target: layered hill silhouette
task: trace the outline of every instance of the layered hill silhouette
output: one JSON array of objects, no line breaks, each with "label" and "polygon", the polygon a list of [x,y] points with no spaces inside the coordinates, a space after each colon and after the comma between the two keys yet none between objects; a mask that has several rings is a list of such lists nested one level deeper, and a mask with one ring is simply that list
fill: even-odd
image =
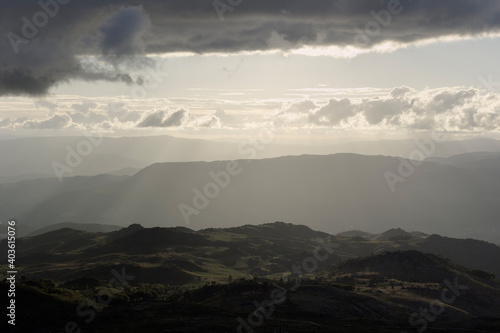
[{"label": "layered hill silhouette", "polygon": [[[197,231],[182,227],[168,228],[145,228],[137,224],[112,232],[92,232],[64,228],[38,235],[18,239],[18,260],[23,262],[23,274],[29,277],[59,280],[70,280],[90,272],[92,277],[104,278],[100,274],[106,274],[119,262],[126,262],[128,266],[144,273],[140,279],[145,282],[162,281],[156,270],[169,269],[183,274],[183,280],[178,280],[174,275],[168,283],[195,281],[213,274],[223,280],[231,273],[235,278],[255,276],[267,277],[289,270],[294,261],[300,261],[324,241],[334,245],[328,264],[340,263],[348,259],[368,256],[385,252],[410,251],[428,253],[445,257],[460,265],[500,276],[500,246],[482,241],[447,238],[437,235],[424,236],[411,232],[412,237],[386,237],[407,232],[398,228],[370,237],[348,237],[340,235],[334,236],[299,225],[277,222],[258,226],[248,225],[235,228],[217,229],[213,228]],[[6,240],[0,243],[6,254]]]},{"label": "layered hill silhouette", "polygon": [[54,224],[33,231],[28,234],[22,236],[34,236],[43,234],[48,232],[66,228],[91,232],[106,232],[117,231],[122,229],[122,227],[116,225],[96,224],[89,223],[89,224],[78,223],[66,222]]},{"label": "layered hill silhouette", "polygon": [[[247,158],[241,154],[239,147],[241,143],[225,142],[180,138],[169,136],[125,137],[118,138],[101,137],[87,133],[87,136],[75,137],[45,137],[4,139],[0,141],[0,171],[0,183],[11,183],[22,180],[55,177],[53,162],[67,165],[66,158],[77,153],[79,145],[90,144],[91,153],[83,157],[77,167],[72,167],[70,172],[64,173],[64,177],[97,175],[98,174],[118,174],[133,175],[138,168],[143,168],[151,164],[161,162],[207,161],[225,160]],[[384,140],[380,141],[353,142],[330,145],[302,145],[268,144],[265,150],[259,151],[258,158],[271,158],[289,155],[314,154],[323,155],[341,153],[354,153],[368,155],[384,155],[408,158],[413,150],[418,149],[415,140]],[[481,152],[500,153],[500,141],[491,139],[471,139],[469,140],[443,142],[436,146],[431,157],[444,158],[459,154]]]},{"label": "layered hill silhouette", "polygon": [[[497,219],[500,214],[500,168],[462,168],[434,162],[425,162],[412,168],[410,173],[403,165],[413,165],[408,161],[393,157],[338,154],[325,156],[304,155],[257,160],[238,160],[234,165],[227,161],[207,162],[187,162],[154,164],[131,176],[102,175],[91,177],[73,177],[60,182],[56,179],[40,179],[0,185],[0,208],[5,216],[18,218],[23,224],[38,228],[61,222],[112,224],[124,226],[134,223],[140,223],[146,226],[184,226],[194,229],[213,227],[227,227],[248,224],[258,224],[271,220],[284,220],[298,224],[304,223],[313,228],[327,232],[337,232],[350,229],[358,229],[373,233],[397,227],[453,237],[481,239],[500,244],[500,234]],[[388,182],[387,173],[399,179],[391,186]],[[228,164],[236,170],[235,175],[227,177]]]},{"label": "layered hill silhouette", "polygon": [[[63,331],[69,320],[87,332],[157,330],[196,332],[202,329],[216,331],[272,331],[282,329],[291,332],[354,332],[369,330],[391,332],[412,331],[424,326],[417,313],[419,308],[433,309],[436,304],[443,308],[426,323],[430,331],[437,329],[441,331],[458,327],[474,331],[495,332],[500,326],[500,284],[492,273],[499,274],[500,247],[481,241],[452,239],[395,229],[379,234],[356,233],[331,235],[300,225],[277,222],[262,225],[194,231],[187,228],[145,228],[137,224],[111,232],[90,232],[65,228],[30,237],[18,238],[18,262],[22,262],[22,278],[18,282],[18,323],[27,331]],[[128,279],[125,287],[111,283],[119,271]],[[106,306],[98,303],[99,295],[112,292],[113,297]],[[262,311],[263,321],[257,326],[250,315],[256,311]],[[305,270],[306,263],[319,256],[316,267]],[[37,307],[57,309],[56,313],[37,311]],[[0,289],[6,292],[7,284],[2,282]],[[3,240],[0,246],[4,250],[7,244]]]},{"label": "layered hill silhouette", "polygon": [[455,155],[447,158],[439,157],[432,157],[427,159],[428,161],[432,161],[443,164],[453,166],[464,168],[484,168],[496,169],[500,168],[500,153],[496,152],[474,152],[472,153],[467,153]]}]

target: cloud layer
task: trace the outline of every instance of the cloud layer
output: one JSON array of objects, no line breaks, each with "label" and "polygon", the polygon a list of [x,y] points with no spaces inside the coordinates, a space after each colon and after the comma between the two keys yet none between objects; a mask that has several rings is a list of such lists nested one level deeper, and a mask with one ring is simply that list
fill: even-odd
[{"label": "cloud layer", "polygon": [[[23,118],[11,119],[0,119],[0,129],[16,130],[21,129],[79,129],[112,131],[153,129],[160,130],[189,130],[212,129],[238,131],[255,128],[267,127],[301,131],[310,129],[329,130],[411,130],[424,131],[441,130],[467,132],[500,131],[500,94],[468,87],[457,87],[417,90],[403,86],[387,90],[385,94],[354,97],[338,97],[310,99],[291,99],[278,102],[274,100],[242,101],[237,104],[225,105],[233,110],[229,114],[220,108],[212,107],[218,103],[207,101],[205,107],[207,111],[194,113],[189,110],[203,107],[198,100],[182,99],[181,104],[166,100],[157,106],[137,110],[131,100],[118,101],[101,98],[95,101],[83,99],[77,104],[74,99],[66,100],[34,100],[32,105],[47,116],[34,119]],[[248,106],[253,104],[266,105],[277,105],[278,109],[268,110],[264,109],[250,116],[247,112],[243,112]],[[3,104],[9,103],[8,99],[4,99]],[[18,101],[12,101],[13,108]],[[147,105],[147,100],[143,100],[143,104]]]},{"label": "cloud layer", "polygon": [[[282,122],[297,127],[310,126],[314,127],[396,129],[433,130],[445,129],[452,131],[498,131],[500,127],[500,95],[477,89],[458,87],[453,88],[431,89],[416,91],[408,87],[397,87],[385,96],[380,96],[369,98],[332,98],[325,104],[312,108],[317,102],[306,100],[300,101],[287,107],[276,115]],[[300,117],[296,112],[290,113],[290,110],[299,110]]]},{"label": "cloud layer", "polygon": [[[123,82],[130,84],[142,81],[131,73],[133,69],[152,63],[144,54],[153,53],[191,52],[199,53],[280,50],[285,51],[301,49],[305,47],[322,48],[332,47],[366,49],[375,48],[388,44],[399,45],[453,36],[460,38],[488,34],[497,34],[500,30],[500,2],[493,0],[442,0],[430,1],[390,0],[384,1],[362,0],[303,1],[295,0],[259,0],[231,2],[238,5],[228,7],[228,2],[221,0],[216,10],[213,1],[197,0],[140,1],[140,6],[130,1],[88,0],[84,1],[50,0],[19,0],[0,2],[0,95],[45,94],[52,86],[74,79],[94,81],[102,80]],[[226,4],[226,10],[220,10],[220,3]]]},{"label": "cloud layer", "polygon": [[22,94],[39,95],[46,94],[51,86],[74,79],[93,81],[116,81],[132,84],[134,79],[123,65],[140,64],[146,61],[141,58],[145,49],[143,38],[150,25],[149,16],[141,6],[117,7],[112,5],[100,9],[95,5],[72,1],[64,6],[55,1],[41,1],[43,7],[35,1],[22,0],[14,2],[3,1],[0,5],[0,24],[2,35],[0,42],[0,95],[18,95]]}]

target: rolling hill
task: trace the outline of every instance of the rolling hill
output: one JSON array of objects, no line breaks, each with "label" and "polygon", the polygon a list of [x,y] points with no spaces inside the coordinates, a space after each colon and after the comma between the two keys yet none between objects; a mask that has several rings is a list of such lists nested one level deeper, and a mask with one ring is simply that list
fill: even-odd
[{"label": "rolling hill", "polygon": [[[405,235],[405,230],[391,230],[368,238],[350,235],[334,236],[313,230],[305,226],[276,222],[262,225],[194,231],[186,228],[147,228],[137,225],[106,233],[95,233],[65,228],[30,237],[18,238],[18,262],[22,263],[18,284],[18,328],[38,332],[62,331],[69,321],[86,332],[130,332],[139,330],[196,332],[202,329],[211,331],[258,330],[264,332],[285,329],[290,332],[356,332],[376,329],[381,332],[397,332],[420,329],[425,322],[431,332],[461,327],[471,331],[494,332],[500,327],[500,284],[488,270],[499,273],[500,248],[495,245],[473,240],[445,239],[437,235],[386,239],[388,235]],[[419,308],[432,309],[437,304],[441,308],[431,320],[422,321],[417,312]],[[256,310],[266,314],[258,326],[251,316]],[[127,282],[121,287],[114,278],[120,272]],[[107,294],[112,296],[103,304],[97,301]],[[0,290],[8,290],[5,281],[0,283]],[[311,258],[317,258],[316,265],[310,266]],[[52,314],[39,308],[58,310]],[[0,245],[4,254],[6,244],[4,240]]]}]

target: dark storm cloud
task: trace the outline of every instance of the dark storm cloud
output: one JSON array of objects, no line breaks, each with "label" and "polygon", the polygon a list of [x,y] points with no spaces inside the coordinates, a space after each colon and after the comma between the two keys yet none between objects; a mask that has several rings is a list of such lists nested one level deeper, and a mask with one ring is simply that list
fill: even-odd
[{"label": "dark storm cloud", "polygon": [[[115,81],[130,84],[134,81],[130,75],[119,68],[120,60],[131,62],[135,55],[143,52],[142,36],[148,27],[149,18],[141,7],[123,6],[102,3],[101,8],[87,2],[75,0],[40,1],[41,5],[35,1],[0,1],[0,31],[2,32],[0,40],[0,95],[18,95],[22,94],[39,95],[46,94],[50,88],[61,82],[66,82],[72,79],[79,79],[89,81]],[[92,55],[97,57],[95,61],[82,61],[80,55]],[[131,30],[122,31],[125,21],[130,23]],[[98,63],[108,65],[104,68],[99,67]]]},{"label": "dark storm cloud", "polygon": [[[342,0],[333,1],[315,0],[310,1],[288,0],[253,0],[243,2],[233,10],[223,13],[224,21],[220,22],[211,1],[175,1],[175,5],[162,5],[166,2],[144,2],[145,9],[151,16],[155,32],[149,43],[149,49],[160,52],[183,51],[206,52],[216,52],[264,50],[274,47],[269,41],[273,33],[280,35],[287,42],[287,48],[296,48],[304,45],[321,46],[337,45],[341,46],[352,45],[364,48],[389,40],[404,43],[442,36],[453,35],[468,35],[496,31],[500,28],[500,3],[494,0],[478,1],[470,0],[402,1],[389,0],[385,1],[359,0],[348,1]],[[387,16],[389,4],[394,4],[393,12],[400,13]],[[367,35],[361,39],[360,32]]]},{"label": "dark storm cloud", "polygon": [[107,21],[101,29],[103,36],[101,44],[102,49],[105,54],[113,54],[119,56],[140,53],[144,51],[144,46],[140,36],[149,28],[150,24],[149,18],[143,11],[142,7],[121,8],[116,14]]},{"label": "dark storm cloud", "polygon": [[[131,84],[134,77],[120,68],[144,63],[143,53],[184,51],[201,53],[214,52],[231,52],[276,49],[292,49],[307,45],[311,46],[352,45],[362,48],[368,48],[385,41],[408,43],[441,36],[458,35],[467,36],[498,31],[500,26],[500,2],[495,0],[413,0],[401,0],[400,4],[392,0],[383,1],[363,0],[307,0],[260,0],[244,1],[224,13],[217,13],[211,0],[190,0],[140,1],[140,6],[131,1],[87,0],[41,0],[41,5],[35,0],[0,1],[0,94],[44,94],[53,86],[73,79],[119,81]],[[95,65],[82,62],[80,55],[95,55],[101,63],[110,64],[105,71]],[[274,44],[270,37],[278,35],[284,43]]]}]

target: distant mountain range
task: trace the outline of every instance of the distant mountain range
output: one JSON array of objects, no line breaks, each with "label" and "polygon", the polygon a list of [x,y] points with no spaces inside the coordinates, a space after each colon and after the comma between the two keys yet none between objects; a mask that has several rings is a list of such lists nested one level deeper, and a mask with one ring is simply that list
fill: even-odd
[{"label": "distant mountain range", "polygon": [[[60,182],[57,178],[28,180],[11,184],[0,184],[0,209],[4,216],[19,219],[20,223],[36,229],[61,222],[110,224],[124,226],[134,223],[140,223],[146,226],[185,226],[195,229],[236,226],[246,224],[257,224],[272,220],[282,220],[297,224],[305,224],[319,230],[336,233],[344,230],[357,229],[375,233],[395,227],[455,237],[487,240],[496,244],[500,244],[500,227],[497,220],[500,215],[500,168],[476,166],[463,167],[430,161],[420,163],[395,157],[337,154],[320,156],[304,155],[255,160],[161,163],[151,165],[130,176],[101,175],[90,177],[72,177]],[[235,173],[231,176],[227,173],[228,167]]]},{"label": "distant mountain range", "polygon": [[464,168],[487,168],[496,169],[500,168],[500,153],[496,152],[476,152],[472,153],[468,153],[455,155],[447,158],[437,157],[432,157],[427,159],[428,161],[432,161],[446,165]]},{"label": "distant mountain range", "polygon": [[122,227],[116,225],[96,224],[86,224],[67,222],[62,222],[38,229],[32,231],[26,235],[23,235],[30,237],[40,235],[49,232],[61,229],[69,228],[70,229],[83,231],[92,232],[96,233],[101,232],[105,233],[122,229]]},{"label": "distant mountain range", "polygon": [[[111,138],[88,135],[80,137],[49,137],[0,140],[0,183],[11,182],[28,179],[56,177],[53,163],[59,163],[64,166],[68,166],[68,157],[76,166],[69,165],[69,169],[61,175],[67,177],[82,175],[86,176],[99,174],[118,173],[131,175],[139,168],[143,168],[154,163],[167,162],[210,161],[255,158],[246,153],[239,142],[220,142],[204,140],[179,138],[168,136],[134,137]],[[266,145],[265,149],[259,150],[256,158],[270,158],[291,155],[300,155],[305,154],[324,155],[340,153],[353,153],[367,155],[399,156],[408,159],[413,151],[420,149],[418,143],[414,140],[352,142],[329,145],[302,145],[273,143]],[[429,157],[444,157],[473,152],[500,152],[500,141],[491,139],[470,139],[470,140],[442,142],[436,145]]]}]

